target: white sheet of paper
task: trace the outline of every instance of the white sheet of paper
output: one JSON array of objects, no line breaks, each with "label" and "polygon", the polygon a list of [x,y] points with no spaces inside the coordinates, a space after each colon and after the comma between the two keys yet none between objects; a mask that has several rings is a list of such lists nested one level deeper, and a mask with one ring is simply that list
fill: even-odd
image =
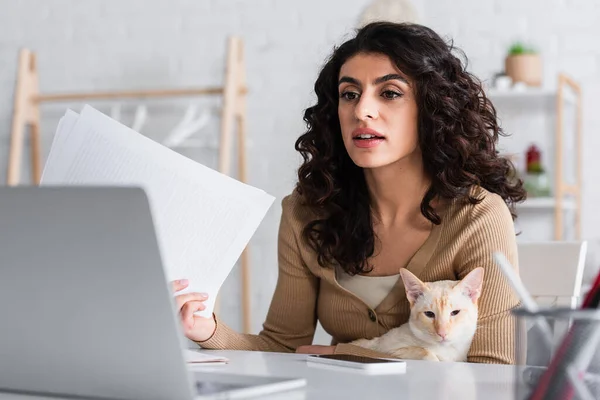
[{"label": "white sheet of paper", "polygon": [[68,109],[65,114],[60,120],[46,161],[46,165],[42,177],[42,182],[44,174],[52,173],[49,170],[56,164],[55,160],[58,152],[62,149],[62,143],[68,136],[75,125],[79,117],[79,114],[69,109]]},{"label": "white sheet of paper", "polygon": [[193,364],[202,363],[225,363],[229,361],[226,357],[216,356],[207,354],[194,350],[188,349],[184,349],[184,357],[187,363],[195,363]]},{"label": "white sheet of paper", "polygon": [[138,186],[144,188],[148,196],[167,277],[169,281],[184,278],[190,280],[190,287],[179,293],[196,292],[209,293],[206,310],[198,314],[208,317],[212,314],[217,293],[273,202],[274,197],[261,190],[236,180],[179,154],[86,105],[80,114],[68,111],[60,122],[42,177],[41,185],[83,185]]}]

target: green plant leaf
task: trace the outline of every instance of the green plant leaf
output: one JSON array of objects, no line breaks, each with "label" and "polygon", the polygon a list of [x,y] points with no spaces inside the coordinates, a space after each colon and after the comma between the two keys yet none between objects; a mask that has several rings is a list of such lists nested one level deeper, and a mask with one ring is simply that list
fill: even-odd
[{"label": "green plant leaf", "polygon": [[533,47],[525,45],[524,43],[520,42],[515,42],[510,46],[509,51],[509,55],[513,55],[532,54],[536,54],[537,52]]}]

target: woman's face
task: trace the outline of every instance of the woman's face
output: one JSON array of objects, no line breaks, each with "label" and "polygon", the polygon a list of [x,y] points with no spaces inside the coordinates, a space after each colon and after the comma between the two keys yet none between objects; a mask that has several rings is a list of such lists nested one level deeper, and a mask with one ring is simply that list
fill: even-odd
[{"label": "woman's face", "polygon": [[411,82],[394,64],[387,56],[379,54],[370,54],[360,53],[348,59],[341,67],[339,77],[339,101],[338,112],[344,144],[349,155],[355,164],[363,168],[376,168],[386,166],[415,155],[419,157],[417,121],[418,111]]}]

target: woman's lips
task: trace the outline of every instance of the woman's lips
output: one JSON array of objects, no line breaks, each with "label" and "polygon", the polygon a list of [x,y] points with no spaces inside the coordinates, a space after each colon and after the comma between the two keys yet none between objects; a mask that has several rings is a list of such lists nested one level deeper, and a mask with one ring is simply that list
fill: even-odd
[{"label": "woman's lips", "polygon": [[378,132],[372,129],[368,128],[359,128],[353,131],[352,136],[353,142],[356,147],[363,148],[371,148],[377,146],[385,140],[384,136]]}]

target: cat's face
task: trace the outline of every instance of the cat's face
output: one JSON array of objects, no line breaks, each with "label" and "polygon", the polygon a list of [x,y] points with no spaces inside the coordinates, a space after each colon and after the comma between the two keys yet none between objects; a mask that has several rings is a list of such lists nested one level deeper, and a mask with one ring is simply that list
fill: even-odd
[{"label": "cat's face", "polygon": [[483,268],[476,268],[460,281],[444,281],[424,283],[407,270],[401,270],[401,274],[405,287],[408,299],[411,305],[410,325],[412,330],[420,339],[433,344],[450,344],[471,339],[475,331],[477,323],[477,303],[481,290],[483,278]]}]

